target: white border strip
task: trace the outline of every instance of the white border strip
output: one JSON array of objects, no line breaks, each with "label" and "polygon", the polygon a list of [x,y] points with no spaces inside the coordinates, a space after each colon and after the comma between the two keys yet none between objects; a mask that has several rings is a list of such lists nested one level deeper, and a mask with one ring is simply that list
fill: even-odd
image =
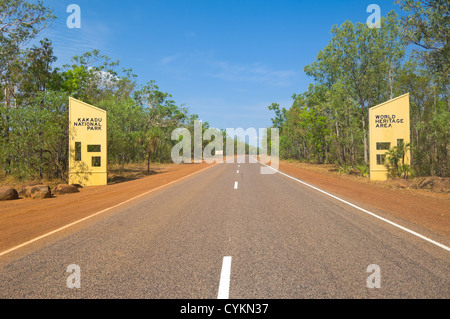
[{"label": "white border strip", "polygon": [[223,259],[222,269],[221,271],[219,287],[218,292],[218,298],[216,299],[229,299],[230,276],[231,272],[231,265],[232,257],[230,256],[225,256]]},{"label": "white border strip", "polygon": [[311,185],[291,176],[284,173],[265,164],[257,160],[261,164],[287,177],[307,186],[344,203],[361,211],[381,220],[390,224],[400,229],[420,238],[448,251],[450,251],[450,248],[442,244],[420,234],[402,226],[388,220],[373,213],[353,204],[333,195],[322,190],[316,187]]},{"label": "white border strip", "polygon": [[33,239],[13,247],[0,253],[0,257],[20,248],[21,248],[51,235],[61,231],[84,221],[96,216],[125,204],[150,193],[158,190],[165,187],[196,174],[197,174],[216,165],[214,164],[196,172],[190,174],[168,183],[160,186],[156,188],[134,197],[118,204],[105,209],[83,218],[79,220],[66,225],[59,228],[50,232],[44,234]]}]

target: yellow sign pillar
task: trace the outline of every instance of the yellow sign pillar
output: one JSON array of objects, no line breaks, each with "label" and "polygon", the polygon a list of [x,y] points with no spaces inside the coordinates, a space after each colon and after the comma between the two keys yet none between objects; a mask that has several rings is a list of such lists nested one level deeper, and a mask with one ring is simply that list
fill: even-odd
[{"label": "yellow sign pillar", "polygon": [[84,186],[107,185],[107,112],[103,110],[73,98],[69,98],[69,184],[80,184]]},{"label": "yellow sign pillar", "polygon": [[[409,93],[403,95],[369,109],[369,122],[370,164],[370,179],[373,180],[383,181],[387,179],[388,175],[388,170],[385,164],[387,160],[386,156],[386,152],[402,143],[406,144],[410,142],[410,112]],[[410,164],[410,152],[408,151],[405,156],[405,164]]]}]

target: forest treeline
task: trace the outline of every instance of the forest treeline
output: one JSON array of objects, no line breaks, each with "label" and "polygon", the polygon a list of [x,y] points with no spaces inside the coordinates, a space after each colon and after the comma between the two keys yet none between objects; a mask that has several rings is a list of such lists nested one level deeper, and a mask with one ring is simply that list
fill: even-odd
[{"label": "forest treeline", "polygon": [[[171,150],[178,141],[170,139],[172,132],[177,128],[188,128],[194,139],[194,122],[200,118],[197,114],[190,114],[188,107],[177,105],[170,94],[162,91],[154,80],[142,81],[143,85],[138,85],[138,79],[131,69],[124,68],[119,62],[101,54],[97,49],[72,58],[71,63],[60,67],[54,66],[58,58],[54,56],[51,39],[39,39],[40,32],[49,26],[55,17],[50,9],[38,1],[33,3],[23,0],[0,0],[0,171],[0,175],[11,176],[22,180],[40,178],[67,180],[69,148],[68,133],[68,110],[69,96],[108,111],[108,163],[123,165],[134,162],[140,163],[146,162],[148,172],[152,161],[171,162]],[[208,122],[202,122],[202,131],[209,128]],[[239,143],[235,136],[235,149]]]},{"label": "forest treeline", "polygon": [[[449,4],[447,0],[425,1],[403,0],[398,2],[406,17],[400,18],[392,11],[381,20],[381,28],[370,28],[365,24],[348,22],[332,27],[330,43],[317,54],[316,60],[304,68],[305,73],[314,80],[306,92],[293,95],[293,105],[286,110],[275,103],[268,107],[276,113],[272,124],[280,131],[280,156],[284,158],[339,164],[343,169],[358,168],[363,173],[368,171],[368,108],[408,92],[411,99],[411,169],[413,174],[449,176],[449,81]],[[133,162],[146,162],[149,171],[151,161],[171,161],[171,149],[178,142],[170,139],[174,128],[187,127],[194,138],[194,123],[200,116],[190,113],[186,106],[177,105],[170,94],[161,90],[153,79],[140,81],[131,68],[124,68],[121,64],[95,50],[73,57],[70,63],[61,67],[54,67],[58,58],[54,55],[51,39],[40,38],[41,31],[48,27],[55,18],[51,9],[41,3],[22,0],[0,0],[0,175],[23,179],[40,178],[56,178],[67,181],[68,157],[68,102],[70,96],[108,111],[108,162],[123,165]],[[209,128],[208,122],[203,122],[203,131]],[[235,138],[235,153],[239,143]]]},{"label": "forest treeline", "polygon": [[[336,163],[344,171],[358,169],[363,176],[368,173],[369,150],[368,143],[368,109],[381,103],[409,92],[410,100],[411,144],[407,145],[411,152],[411,166],[407,168],[413,176],[433,175],[450,176],[449,150],[450,116],[449,85],[449,71],[450,51],[449,47],[450,29],[449,21],[450,3],[446,0],[424,1],[405,0],[396,2],[406,15],[401,18],[393,11],[382,17],[380,28],[369,28],[366,24],[347,21],[331,28],[331,40],[317,55],[315,61],[305,67],[304,71],[313,81],[305,92],[293,95],[293,104],[288,110],[275,103],[268,107],[276,114],[272,119],[273,125],[280,130],[280,158],[325,163]],[[403,172],[397,171],[392,174],[400,176]],[[392,155],[397,150],[391,150]]]}]

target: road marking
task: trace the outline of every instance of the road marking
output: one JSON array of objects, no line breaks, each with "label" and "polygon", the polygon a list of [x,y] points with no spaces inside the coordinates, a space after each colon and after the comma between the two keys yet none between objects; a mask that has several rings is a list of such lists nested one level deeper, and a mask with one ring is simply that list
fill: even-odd
[{"label": "road marking", "polygon": [[396,227],[413,235],[431,243],[435,245],[448,251],[450,251],[450,247],[444,245],[418,233],[400,225],[388,220],[360,207],[353,204],[338,197],[309,184],[300,180],[280,171],[269,166],[257,160],[261,164],[273,170],[278,173],[305,185],[333,198],[342,202],[361,211],[381,220],[390,224],[395,227]]},{"label": "road marking", "polygon": [[239,174],[239,170],[237,170],[237,174]]},{"label": "road marking", "polygon": [[222,269],[221,272],[217,299],[229,299],[230,276],[231,272],[231,265],[232,257],[230,256],[225,256],[223,259]]},{"label": "road marking", "polygon": [[237,166],[240,168],[240,165]]},{"label": "road marking", "polygon": [[238,189],[238,183],[236,180],[234,187],[234,189]]},{"label": "road marking", "polygon": [[20,248],[21,248],[39,240],[61,231],[84,221],[96,216],[127,203],[153,192],[168,186],[172,184],[194,175],[199,173],[216,165],[214,164],[196,172],[190,174],[168,183],[151,190],[139,195],[120,203],[105,209],[83,218],[79,220],[66,225],[59,228],[50,232],[44,234],[33,239],[13,247],[0,253],[0,257]]}]

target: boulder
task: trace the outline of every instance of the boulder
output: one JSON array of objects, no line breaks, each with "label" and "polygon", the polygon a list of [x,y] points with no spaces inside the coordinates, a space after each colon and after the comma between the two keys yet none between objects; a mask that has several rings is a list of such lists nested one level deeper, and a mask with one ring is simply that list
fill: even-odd
[{"label": "boulder", "polygon": [[404,189],[409,187],[408,183],[405,181],[401,181],[397,182],[397,187],[400,188]]},{"label": "boulder", "polygon": [[21,191],[20,193],[23,197],[27,197],[25,198],[31,197],[31,188],[35,186],[24,186]]},{"label": "boulder", "polygon": [[51,191],[49,186],[43,185],[37,185],[35,186],[26,186],[23,191],[23,196],[28,197],[30,197],[34,199],[42,199],[49,198],[52,196]]},{"label": "boulder", "polygon": [[77,193],[79,192],[78,188],[74,185],[64,184],[60,184],[56,186],[53,192],[53,194],[61,195],[66,194]]},{"label": "boulder", "polygon": [[32,187],[35,186],[40,186],[44,185],[40,182],[30,182],[22,186],[20,192],[19,190],[19,195],[26,197],[31,197],[31,192],[30,192]]},{"label": "boulder", "polygon": [[16,189],[7,186],[4,186],[0,187],[0,201],[14,200],[19,198],[19,195]]},{"label": "boulder", "polygon": [[34,199],[41,199],[50,198],[52,195],[51,191],[49,186],[45,186],[41,185],[42,186],[33,186],[31,190],[31,197]]}]

